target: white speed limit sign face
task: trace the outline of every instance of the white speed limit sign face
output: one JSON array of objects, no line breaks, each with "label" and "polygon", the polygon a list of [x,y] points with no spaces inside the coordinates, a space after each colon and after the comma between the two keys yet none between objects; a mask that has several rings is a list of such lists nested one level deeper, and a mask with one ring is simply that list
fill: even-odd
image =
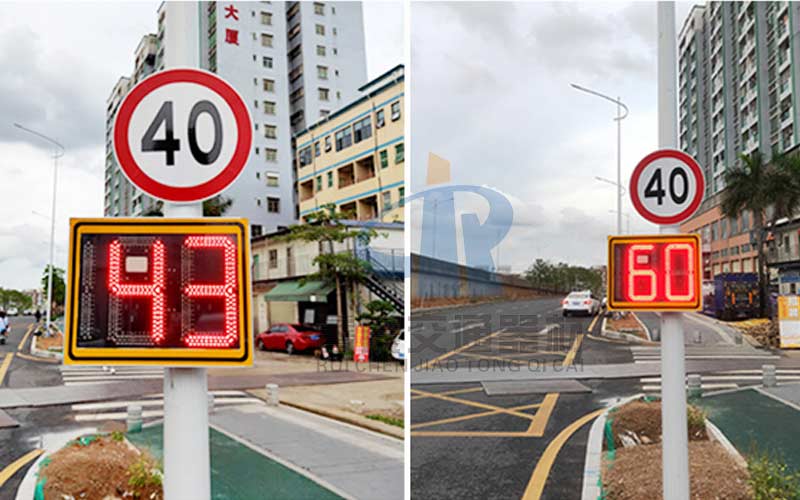
[{"label": "white speed limit sign face", "polygon": [[154,74],[134,87],[121,103],[114,125],[114,149],[119,165],[131,182],[151,196],[173,202],[196,202],[216,195],[233,182],[245,166],[252,141],[252,123],[246,106],[237,92],[226,82],[212,73],[194,69],[173,69]]},{"label": "white speed limit sign face", "polygon": [[697,209],[702,201],[704,190],[704,179],[700,167],[692,157],[680,151],[664,149],[656,151],[645,157],[636,167],[631,177],[630,192],[633,205],[644,218],[654,223],[663,225],[678,224],[691,216]]}]

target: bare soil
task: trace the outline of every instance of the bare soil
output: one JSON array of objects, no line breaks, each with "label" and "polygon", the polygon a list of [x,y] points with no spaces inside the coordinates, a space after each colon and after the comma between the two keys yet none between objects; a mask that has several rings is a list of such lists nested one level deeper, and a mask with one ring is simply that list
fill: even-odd
[{"label": "bare soil", "polygon": [[[645,444],[660,443],[662,434],[661,421],[661,401],[646,402],[641,400],[628,403],[609,415],[611,423],[615,447],[618,449],[624,447],[620,435],[634,433]],[[690,441],[709,440],[706,432],[702,413],[690,405],[688,413],[694,417],[688,419]]]},{"label": "bare soil", "polygon": [[102,436],[86,444],[76,441],[69,444],[49,457],[50,461],[40,470],[39,479],[45,478],[44,495],[46,500],[61,500],[65,498],[86,499],[135,499],[160,500],[164,498],[161,483],[134,487],[129,484],[132,466],[143,461],[148,470],[156,468],[158,464],[150,455],[137,449],[125,440],[115,440],[108,436]]},{"label": "bare soil", "polygon": [[50,350],[52,348],[63,349],[63,336],[60,332],[49,337],[39,336],[36,341],[38,349],[46,350]]},{"label": "bare soil", "polygon": [[645,332],[640,323],[637,321],[632,313],[626,313],[623,317],[617,319],[613,318],[609,318],[607,321],[607,328],[617,332],[632,334],[637,336],[643,339],[648,340]]},{"label": "bare soil", "polygon": [[[724,448],[716,441],[695,441],[689,443],[690,481],[690,495],[693,500],[753,500],[753,494],[747,483],[748,475],[747,470],[736,463]],[[662,499],[662,486],[661,445],[643,445],[618,450],[614,462],[604,464],[603,485],[608,500],[653,500]]]}]

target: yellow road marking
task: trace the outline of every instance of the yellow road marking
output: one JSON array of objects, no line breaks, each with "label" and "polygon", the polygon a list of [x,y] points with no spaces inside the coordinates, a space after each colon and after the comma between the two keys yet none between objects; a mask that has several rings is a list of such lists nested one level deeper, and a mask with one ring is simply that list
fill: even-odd
[{"label": "yellow road marking", "polygon": [[422,370],[428,369],[432,365],[437,362],[441,361],[484,341],[494,337],[500,334],[502,330],[490,334],[475,340],[464,345],[460,347],[428,361],[417,368],[417,369]]},{"label": "yellow road marking", "polygon": [[411,431],[411,437],[417,437],[421,436],[428,437],[493,437],[491,438],[503,437],[526,438],[535,437],[526,432],[487,431]]},{"label": "yellow road marking", "polygon": [[600,316],[598,313],[588,327],[587,332],[591,332],[594,327],[595,323],[596,324],[600,317]]},{"label": "yellow road marking", "polygon": [[[447,396],[474,392],[483,391],[483,387],[474,387],[472,388],[467,388],[441,392],[433,393],[434,394]],[[430,397],[426,395],[411,396],[412,400],[420,399],[424,399]]]},{"label": "yellow road marking", "polygon": [[17,351],[18,350],[22,350],[23,347],[27,339],[33,330],[34,324],[32,323],[18,345]]},{"label": "yellow road marking", "polygon": [[534,437],[540,437],[544,435],[545,429],[559,396],[559,393],[547,393],[540,407],[537,411],[527,431],[528,434]]},{"label": "yellow road marking", "polygon": [[506,362],[519,364],[526,365],[527,363],[523,361],[507,358],[505,357],[477,354],[461,352],[458,356],[463,356],[471,358],[483,359],[494,360],[498,360]]},{"label": "yellow road marking", "polygon": [[582,341],[584,334],[578,334],[570,350],[567,354],[563,361],[562,366],[565,367],[571,365],[576,355]]},{"label": "yellow road marking", "polygon": [[[421,428],[426,427],[469,420],[472,419],[489,416],[500,414],[501,412],[497,410],[491,410],[493,411],[481,412],[456,417],[452,417],[433,421],[420,423],[412,425],[411,429]],[[508,410],[525,410],[539,407],[541,403],[534,403],[536,404],[531,404],[508,408]]]},{"label": "yellow road marking", "polygon": [[0,473],[0,487],[20,469],[28,463],[42,454],[44,450],[38,449],[34,449],[7,466]]},{"label": "yellow road marking", "polygon": [[569,438],[579,429],[584,425],[598,416],[606,410],[599,409],[584,416],[576,420],[560,432],[548,445],[541,457],[535,468],[521,500],[540,500],[547,479],[553,464],[560,450]]},{"label": "yellow road marking", "polygon": [[2,386],[3,381],[14,355],[13,353],[7,353],[3,361],[0,365],[0,386]]},{"label": "yellow road marking", "polygon": [[450,397],[415,389],[411,389],[411,393],[423,394],[433,398],[479,408],[489,410],[496,410],[501,413],[504,413],[522,418],[532,420],[535,416],[527,414],[496,406],[473,401]]}]

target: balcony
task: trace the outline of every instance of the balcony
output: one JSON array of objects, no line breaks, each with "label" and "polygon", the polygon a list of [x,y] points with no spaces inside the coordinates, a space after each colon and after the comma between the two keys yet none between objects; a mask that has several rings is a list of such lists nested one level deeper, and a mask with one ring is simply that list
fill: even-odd
[{"label": "balcony", "polygon": [[357,216],[358,220],[366,221],[376,219],[378,216],[378,203],[377,196],[373,195],[357,200]]},{"label": "balcony", "polygon": [[313,178],[299,184],[299,191],[300,201],[306,201],[314,197],[314,193]]},{"label": "balcony", "polygon": [[342,189],[351,185],[355,183],[354,166],[352,163],[337,169],[338,188]]},{"label": "balcony", "polygon": [[373,156],[369,156],[367,157],[356,161],[356,182],[361,182],[375,177],[376,174],[374,160]]}]

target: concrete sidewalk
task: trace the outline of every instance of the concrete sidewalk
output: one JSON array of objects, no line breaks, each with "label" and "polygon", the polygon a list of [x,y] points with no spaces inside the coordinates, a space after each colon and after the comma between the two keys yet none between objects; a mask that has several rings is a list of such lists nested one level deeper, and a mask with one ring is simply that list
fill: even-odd
[{"label": "concrete sidewalk", "polygon": [[309,473],[348,497],[361,500],[378,499],[403,499],[404,446],[402,441],[284,406],[272,407],[261,405],[248,405],[221,410],[210,415],[210,423],[220,431],[244,441],[256,449],[261,450]]}]

